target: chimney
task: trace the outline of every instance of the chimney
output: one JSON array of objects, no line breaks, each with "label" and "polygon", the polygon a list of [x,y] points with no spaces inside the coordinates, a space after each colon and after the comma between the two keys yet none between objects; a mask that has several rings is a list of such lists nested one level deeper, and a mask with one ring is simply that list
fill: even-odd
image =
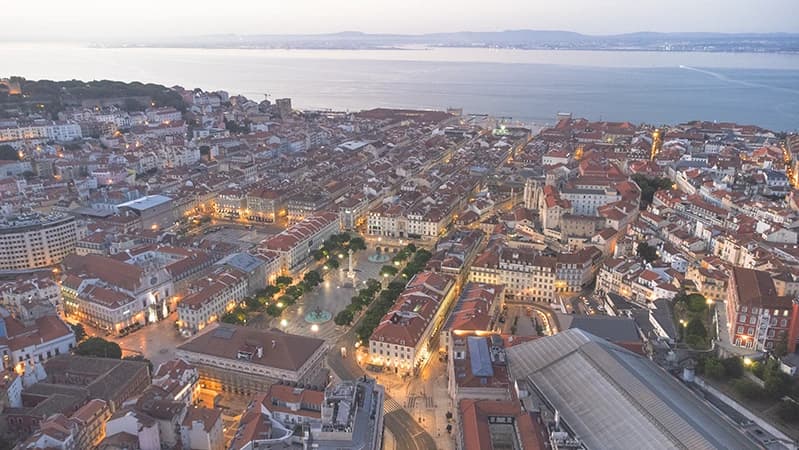
[{"label": "chimney", "polygon": [[271,341],[271,345],[273,349],[276,348],[276,342],[277,341],[273,340]]}]

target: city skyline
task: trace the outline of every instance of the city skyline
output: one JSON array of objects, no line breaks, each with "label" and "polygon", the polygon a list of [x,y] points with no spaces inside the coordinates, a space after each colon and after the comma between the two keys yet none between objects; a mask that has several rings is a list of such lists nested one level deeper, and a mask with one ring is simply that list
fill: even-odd
[{"label": "city skyline", "polygon": [[558,0],[437,0],[156,1],[44,0],[4,8],[0,21],[0,300],[0,450],[409,450],[736,449],[799,450],[799,27],[794,0]]}]

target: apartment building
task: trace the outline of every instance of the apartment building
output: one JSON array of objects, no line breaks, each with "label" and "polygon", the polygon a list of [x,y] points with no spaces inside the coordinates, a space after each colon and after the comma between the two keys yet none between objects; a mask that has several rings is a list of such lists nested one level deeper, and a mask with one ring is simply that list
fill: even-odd
[{"label": "apartment building", "polygon": [[15,123],[5,126],[0,126],[0,142],[5,141],[36,139],[62,141],[71,141],[82,137],[81,127],[76,123],[47,121],[43,120],[38,120],[28,124],[20,123]]},{"label": "apartment building", "polygon": [[60,319],[54,315],[49,315],[30,321],[22,321],[12,317],[0,317],[0,355],[2,355],[2,369],[14,369],[19,373],[24,373],[27,367],[40,364],[56,356],[69,354],[76,344],[75,336],[72,330]]},{"label": "apartment building", "polygon": [[505,285],[505,295],[508,300],[542,302],[555,302],[557,294],[578,291],[591,282],[602,259],[601,251],[593,247],[587,247],[575,253],[565,253],[554,256],[545,256],[535,249],[522,247],[517,248],[495,243],[489,247],[475,259],[470,271],[469,280],[473,282]]},{"label": "apartment building", "polygon": [[32,213],[5,218],[0,221],[0,270],[21,270],[51,266],[58,263],[69,254],[75,251],[77,239],[77,225],[74,217],[55,214],[47,216]]},{"label": "apartment building", "polygon": [[14,316],[23,320],[32,320],[43,314],[47,314],[54,310],[58,315],[63,315],[63,299],[60,287],[49,272],[18,276],[16,279],[0,284],[0,303]]},{"label": "apartment building", "polygon": [[219,268],[198,279],[189,286],[189,292],[177,305],[178,317],[178,324],[181,332],[187,335],[195,334],[203,329],[210,323],[219,320],[225,313],[234,309],[237,305],[247,294],[248,278],[246,273],[232,268]]},{"label": "apartment building", "polygon": [[369,339],[369,351],[371,360],[375,364],[406,373],[414,373],[422,369],[428,360],[432,352],[436,350],[438,342],[431,342],[431,338],[443,325],[446,313],[456,294],[454,287],[454,279],[450,276],[432,272],[421,272],[412,278],[393,306],[381,320]]},{"label": "apartment building", "polygon": [[494,330],[497,324],[496,320],[504,302],[504,286],[499,285],[471,282],[467,282],[462,289],[453,309],[440,335],[440,349],[449,349],[451,336],[472,332],[482,333]]},{"label": "apartment building", "polygon": [[726,304],[730,341],[735,345],[759,351],[771,351],[783,339],[787,340],[788,353],[794,353],[799,335],[799,301],[795,296],[778,295],[774,282],[768,272],[738,267],[734,267],[731,272]]},{"label": "apartment building", "polygon": [[280,233],[261,242],[260,246],[261,250],[270,250],[279,254],[281,270],[285,272],[291,272],[296,271],[309,260],[313,251],[320,247],[327,238],[339,231],[339,223],[338,214],[325,212],[307,218],[291,226]]}]

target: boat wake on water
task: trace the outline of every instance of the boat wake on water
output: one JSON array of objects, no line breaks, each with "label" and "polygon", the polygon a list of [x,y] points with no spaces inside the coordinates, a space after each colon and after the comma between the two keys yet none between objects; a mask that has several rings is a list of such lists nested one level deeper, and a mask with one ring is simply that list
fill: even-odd
[{"label": "boat wake on water", "polygon": [[696,72],[710,76],[724,82],[740,85],[753,88],[764,89],[770,89],[799,95],[799,90],[795,89],[769,85],[766,84],[750,82],[729,77],[720,73],[685,65],[679,65],[679,68]]}]

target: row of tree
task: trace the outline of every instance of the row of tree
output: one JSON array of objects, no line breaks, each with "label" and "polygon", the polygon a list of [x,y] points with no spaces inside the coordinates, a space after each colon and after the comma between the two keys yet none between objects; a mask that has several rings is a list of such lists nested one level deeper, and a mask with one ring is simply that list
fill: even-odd
[{"label": "row of tree", "polygon": [[357,295],[353,296],[349,305],[343,310],[338,313],[334,318],[334,323],[339,326],[350,325],[354,319],[355,315],[373,302],[378,292],[380,291],[381,285],[377,280],[369,279],[366,283],[366,287],[359,290]]},{"label": "row of tree", "polygon": [[380,294],[376,300],[367,311],[356,330],[356,335],[361,342],[367,342],[370,337],[384,315],[388,312],[404,289],[407,283],[411,278],[422,270],[432,256],[429,251],[422,249],[414,252],[413,256],[403,270],[401,276],[390,283]]},{"label": "row of tree", "polygon": [[672,182],[667,178],[650,177],[640,174],[635,174],[630,178],[638,185],[641,190],[641,196],[640,209],[645,209],[652,203],[655,191],[669,189],[672,187]]},{"label": "row of tree", "polygon": [[776,409],[777,415],[788,424],[799,424],[799,383],[781,370],[778,359],[770,357],[763,361],[751,363],[751,372],[762,380],[762,387],[754,381],[744,376],[745,368],[740,357],[732,357],[721,359],[711,356],[701,360],[697,368],[699,372],[711,379],[718,381],[730,381],[730,385],[738,395],[749,400],[758,401],[770,400],[779,402]]},{"label": "row of tree", "polygon": [[710,338],[707,327],[705,323],[710,317],[708,313],[709,306],[706,299],[703,295],[696,293],[688,294],[681,290],[673,299],[674,309],[676,315],[682,317],[682,327],[680,327],[681,338],[690,346],[697,349],[703,349],[708,348]]},{"label": "row of tree", "polygon": [[[249,314],[264,311],[272,317],[279,317],[285,308],[295,304],[305,293],[311,291],[323,281],[322,275],[316,270],[308,271],[299,283],[293,284],[293,278],[289,276],[278,276],[274,283],[259,291],[253,296],[247,297],[235,308],[221,317],[219,321],[232,324],[245,324]],[[283,294],[276,298],[279,293]]]},{"label": "row of tree", "polygon": [[149,83],[133,82],[128,83],[119,81],[99,80],[85,82],[77,80],[58,81],[44,80],[33,81],[22,78],[16,78],[20,83],[24,95],[10,95],[0,90],[0,112],[13,107],[29,112],[43,113],[53,119],[57,119],[57,114],[65,109],[65,105],[74,105],[86,100],[105,100],[117,101],[120,107],[128,111],[139,111],[152,106],[170,106],[182,111],[186,111],[186,104],[177,92],[162,85]]},{"label": "row of tree", "polygon": [[325,261],[324,265],[326,269],[336,269],[340,267],[340,261],[347,256],[350,249],[354,252],[367,249],[364,239],[358,236],[353,237],[347,232],[333,235],[323,242],[321,247],[313,252],[313,256],[316,261]]}]

